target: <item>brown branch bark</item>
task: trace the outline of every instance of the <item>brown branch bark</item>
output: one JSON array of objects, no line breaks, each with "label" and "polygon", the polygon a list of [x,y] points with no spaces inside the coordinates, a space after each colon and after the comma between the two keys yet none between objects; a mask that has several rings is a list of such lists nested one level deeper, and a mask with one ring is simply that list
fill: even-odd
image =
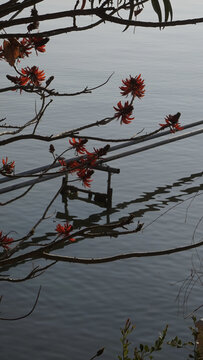
[{"label": "brown branch bark", "polygon": [[161,22],[163,23],[156,22],[152,22],[136,21],[119,18],[105,13],[101,14],[97,13],[97,15],[101,20],[83,27],[74,26],[62,28],[53,29],[48,31],[40,32],[31,33],[33,34],[27,33],[14,33],[0,34],[0,39],[22,38],[25,37],[50,37],[63,34],[69,33],[74,31],[75,32],[85,31],[93,28],[106,21],[107,21],[121,25],[138,27],[153,28],[161,28],[178,26],[189,25],[194,25],[203,22],[203,18],[196,18],[183,20],[179,20],[168,22]]},{"label": "brown branch bark", "polygon": [[110,21],[108,22],[116,23],[121,25],[141,27],[156,28],[160,28],[177,26],[188,25],[194,25],[203,22],[203,18],[195,18],[191,19],[179,20],[167,22],[154,22],[136,21],[119,18],[111,15],[106,14],[104,10],[102,15],[102,11],[101,11],[96,14],[104,21]]},{"label": "brown branch bark", "polygon": [[77,133],[82,130],[90,128],[96,126],[106,125],[107,124],[115,119],[115,116],[113,117],[106,118],[84,126],[70,130],[71,131],[66,131],[62,133],[54,135],[46,136],[41,135],[37,134],[26,134],[22,135],[14,136],[10,138],[6,139],[0,141],[0,146],[2,146],[16,141],[23,140],[31,139],[38,140],[42,141],[49,142],[65,138],[65,137],[70,136],[74,137],[74,133]]},{"label": "brown branch bark", "polygon": [[8,2],[1,5],[0,6],[0,17],[3,17],[8,15],[12,13],[32,6],[45,0],[27,0],[21,3],[16,4],[12,4],[15,3],[11,0],[12,1],[8,1]]},{"label": "brown branch bark", "polygon": [[73,263],[88,264],[94,264],[112,262],[125,259],[135,258],[148,257],[159,256],[168,255],[176,253],[185,251],[199,247],[203,245],[203,241],[197,243],[186,246],[157,251],[147,252],[137,252],[122,254],[117,255],[109,257],[99,258],[89,258],[89,259],[65,256],[56,255],[44,252],[43,253],[43,257],[47,259],[52,260],[67,262]]},{"label": "brown branch bark", "polygon": [[40,15],[33,17],[29,16],[29,17],[22,18],[11,20],[0,21],[0,29],[4,29],[10,27],[18,25],[27,24],[31,23],[36,20],[40,22],[43,21],[59,19],[69,17],[74,18],[72,17],[81,16],[99,15],[98,14],[102,15],[105,11],[113,11],[117,10],[113,7],[109,8],[102,9],[98,8],[93,9],[75,10],[71,10]]},{"label": "brown branch bark", "polygon": [[42,267],[37,266],[32,269],[25,277],[21,278],[13,278],[5,276],[0,277],[0,281],[5,281],[15,283],[24,282],[24,281],[32,279],[37,277],[41,275],[46,270],[50,267],[54,265],[57,262],[55,261],[46,266]]}]

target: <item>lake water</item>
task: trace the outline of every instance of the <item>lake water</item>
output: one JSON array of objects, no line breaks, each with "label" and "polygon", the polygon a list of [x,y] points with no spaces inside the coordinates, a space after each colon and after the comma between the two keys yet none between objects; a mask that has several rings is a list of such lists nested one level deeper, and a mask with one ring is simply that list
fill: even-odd
[{"label": "lake water", "polygon": [[[188,327],[192,324],[185,316],[202,304],[202,287],[196,282],[189,296],[181,287],[194,269],[201,270],[202,247],[196,251],[190,251],[162,257],[133,259],[98,265],[57,264],[39,277],[26,283],[1,283],[1,317],[19,316],[30,310],[40,285],[42,289],[37,307],[31,316],[16,322],[0,322],[1,360],[22,360],[30,358],[40,360],[69,359],[73,360],[90,359],[100,347],[105,347],[104,359],[116,359],[120,349],[120,329],[128,317],[137,325],[132,337],[132,344],[152,343],[164,327],[169,323],[169,338],[178,335],[186,341],[189,337]],[[181,125],[202,120],[203,70],[202,24],[171,28],[163,30],[135,28],[122,33],[122,27],[107,23],[91,31],[54,37],[48,44],[46,54],[31,57],[24,65],[39,65],[49,76],[55,74],[54,88],[63,91],[77,91],[87,86],[92,87],[104,82],[113,71],[114,75],[108,83],[91,94],[70,98],[56,98],[47,110],[39,129],[42,134],[52,134],[113,115],[113,107],[121,99],[119,89],[122,79],[141,73],[146,82],[146,96],[135,104],[135,121],[128,126],[120,126],[118,122],[86,132],[84,134],[108,137],[129,137],[143,129],[147,131],[154,131],[167,114],[181,112]],[[120,168],[121,173],[112,177],[113,195],[112,209],[108,212],[102,207],[77,200],[68,200],[68,214],[70,222],[76,227],[109,221],[115,221],[130,214],[136,214],[136,221],[144,222],[146,229],[141,233],[115,238],[95,238],[77,242],[55,253],[84,257],[99,257],[134,251],[151,251],[192,244],[195,228],[202,215],[202,134],[110,163],[112,167]],[[15,231],[12,236],[20,237],[35,223],[62,180],[56,179],[36,186],[28,196],[0,210],[1,229],[5,232]],[[1,156],[16,161],[16,170],[21,171],[50,163],[49,145],[35,141],[14,143],[1,149]],[[6,121],[20,123],[33,117],[35,106],[35,98],[14,93],[1,95],[1,117],[8,116]],[[56,224],[66,218],[63,201],[59,197],[50,210],[52,217],[43,222],[34,237],[44,236],[52,241]],[[197,17],[203,12],[203,2],[199,0],[192,6],[190,1],[180,0],[174,4],[174,19]],[[35,261],[10,269],[6,273],[14,277],[21,277],[41,262]],[[157,355],[156,359],[185,359],[187,352],[164,348],[163,352]],[[106,174],[97,172],[91,189],[103,192],[106,188]],[[38,9],[42,11],[62,10],[66,1],[56,2],[50,0]],[[2,86],[7,86],[6,74],[13,74],[11,68],[2,62],[1,80]],[[149,6],[140,19],[156,19]],[[201,241],[203,227],[201,221],[195,234],[195,241]],[[67,144],[67,139],[54,144],[58,154]],[[12,198],[12,192],[1,196],[2,200]],[[67,20],[60,20],[56,25],[65,26]],[[201,308],[197,313],[198,318],[202,317]],[[193,201],[188,200],[192,195]]]}]

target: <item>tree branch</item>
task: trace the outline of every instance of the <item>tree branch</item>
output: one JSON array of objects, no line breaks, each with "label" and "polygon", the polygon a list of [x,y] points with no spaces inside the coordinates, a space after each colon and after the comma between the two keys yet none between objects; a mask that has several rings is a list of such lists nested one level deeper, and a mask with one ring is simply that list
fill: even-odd
[{"label": "tree branch", "polygon": [[86,258],[88,259],[66,256],[62,256],[43,252],[42,256],[47,259],[66,262],[72,263],[89,264],[94,264],[112,262],[119,260],[134,258],[146,257],[161,256],[185,251],[199,247],[203,245],[203,241],[198,242],[198,243],[186,246],[157,251],[147,252],[138,252],[122,254],[117,255],[109,257],[100,258],[94,259],[96,258]]},{"label": "tree branch", "polygon": [[32,314],[38,302],[41,290],[41,286],[40,285],[36,299],[32,308],[27,314],[14,318],[6,318],[0,317],[0,320],[11,321],[13,321],[23,319],[27,317]]}]

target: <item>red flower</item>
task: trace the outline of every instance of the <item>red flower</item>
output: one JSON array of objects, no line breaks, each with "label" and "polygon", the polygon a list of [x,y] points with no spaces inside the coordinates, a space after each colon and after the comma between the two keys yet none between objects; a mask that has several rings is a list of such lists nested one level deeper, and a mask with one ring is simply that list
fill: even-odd
[{"label": "red flower", "polygon": [[8,174],[12,174],[14,170],[15,166],[15,161],[9,162],[8,161],[8,157],[6,157],[5,161],[3,157],[2,159],[2,162],[3,166],[1,170],[3,173]]},{"label": "red flower", "polygon": [[85,187],[89,187],[90,189],[91,184],[90,184],[93,180],[92,181],[91,176],[92,176],[94,172],[93,170],[82,168],[84,169],[80,169],[77,173],[77,175],[82,182],[84,186]]},{"label": "red flower", "polygon": [[24,86],[28,84],[32,84],[36,86],[40,86],[42,81],[46,80],[45,79],[45,74],[43,70],[40,71],[37,66],[33,66],[31,69],[30,67],[22,68],[21,71],[22,75],[18,77],[16,76],[15,78],[14,76],[6,75],[7,78],[14,83],[20,86]]},{"label": "red flower", "polygon": [[9,238],[7,235],[3,235],[2,231],[0,231],[0,244],[4,249],[9,250],[9,243],[10,245],[13,241],[13,238]]},{"label": "red flower", "polygon": [[83,164],[83,166],[89,167],[93,167],[95,165],[98,158],[98,155],[95,153],[89,153],[88,151],[87,157],[84,159],[80,159],[82,164]]},{"label": "red flower", "polygon": [[70,145],[74,148],[75,148],[76,153],[78,154],[82,154],[82,155],[87,153],[87,151],[84,145],[86,144],[88,140],[84,139],[78,139],[78,141],[74,138],[71,139],[73,140],[69,140]]},{"label": "red flower", "polygon": [[162,130],[168,127],[169,127],[171,132],[174,133],[179,130],[185,129],[183,128],[185,127],[181,127],[179,121],[179,117],[180,119],[181,114],[179,111],[177,114],[173,115],[169,114],[169,115],[165,117],[165,124],[158,124],[161,126]]},{"label": "red flower", "polygon": [[44,38],[33,37],[29,39],[31,47],[32,46],[34,46],[35,50],[40,52],[45,52],[46,50],[45,46],[46,44],[49,40],[49,38],[48,37]]},{"label": "red flower", "polygon": [[61,171],[63,171],[67,170],[68,166],[65,160],[61,159],[58,159],[59,162],[62,167]]},{"label": "red flower", "polygon": [[86,168],[94,166],[98,158],[97,154],[95,153],[91,153],[87,152],[87,157],[83,158],[79,158],[78,161],[76,160],[69,163],[69,167],[72,168],[71,172],[75,172],[79,169],[82,168]]},{"label": "red flower", "polygon": [[28,67],[24,68],[21,69],[22,76],[20,78],[22,87],[23,86],[27,84],[27,83],[32,84],[36,86],[40,86],[42,81],[46,80],[45,79],[45,74],[43,70],[40,71],[38,67],[34,66],[32,68]]},{"label": "red flower", "polygon": [[133,110],[133,106],[127,102],[126,101],[124,107],[121,103],[121,101],[120,100],[117,104],[117,109],[115,106],[114,108],[117,112],[115,113],[115,117],[119,119],[120,117],[120,124],[124,123],[127,124],[131,122],[134,118],[135,117],[130,117],[131,115]]},{"label": "red flower", "polygon": [[73,174],[73,173],[78,171],[78,169],[81,165],[81,163],[80,162],[75,160],[76,161],[73,161],[68,164],[70,169],[70,173]]},{"label": "red flower", "polygon": [[46,44],[49,40],[49,38],[33,38],[35,49],[37,51],[41,52],[45,52],[46,50],[45,46]]},{"label": "red flower", "polygon": [[[31,53],[32,46],[31,48],[30,43],[30,39],[28,38],[24,38],[20,41],[19,52],[20,50],[19,58],[22,58],[29,57],[29,56]],[[20,60],[19,61],[20,63]]]},{"label": "red flower", "polygon": [[23,38],[18,44],[19,51],[18,61],[18,62],[20,61],[19,59],[22,58],[28,57],[31,53],[31,51],[33,48],[37,51],[35,52],[44,52],[46,51],[45,46],[46,44],[49,40],[49,38],[42,38],[35,37],[31,38]]},{"label": "red flower", "polygon": [[129,79],[123,80],[122,81],[124,85],[119,88],[122,90],[121,93],[123,96],[128,96],[126,95],[130,94],[134,97],[138,97],[139,99],[143,97],[145,92],[144,88],[145,88],[144,80],[141,78],[141,74],[137,75],[139,76],[133,77],[132,78],[131,75]]},{"label": "red flower", "polygon": [[110,144],[109,146],[108,144],[102,148],[96,149],[95,147],[94,149],[95,153],[97,156],[99,158],[105,155],[106,155],[110,148]]},{"label": "red flower", "polygon": [[[56,231],[58,232],[59,236],[63,236],[65,238],[69,236],[72,229],[72,225],[69,225],[69,224],[67,221],[63,227],[61,224],[58,224],[56,227]],[[73,242],[76,240],[73,238],[68,239],[69,241]]]}]

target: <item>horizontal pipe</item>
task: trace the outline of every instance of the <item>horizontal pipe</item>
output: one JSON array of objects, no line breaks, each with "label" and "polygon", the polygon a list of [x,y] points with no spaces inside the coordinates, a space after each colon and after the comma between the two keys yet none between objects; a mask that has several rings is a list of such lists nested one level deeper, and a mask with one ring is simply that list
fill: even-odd
[{"label": "horizontal pipe", "polygon": [[[57,172],[59,173],[49,174],[44,174],[43,177],[41,177],[34,179],[25,181],[18,184],[16,184],[0,189],[0,194],[1,194],[12,191],[17,190],[24,187],[29,186],[30,186],[35,183],[37,184],[38,183],[53,179],[57,177],[62,176],[66,174],[66,172]],[[118,174],[120,171],[120,169],[114,168],[107,166],[98,165],[94,167],[93,168],[93,169],[107,172],[116,173]]]},{"label": "horizontal pipe", "polygon": [[[123,143],[110,147],[108,153],[114,151],[130,146],[135,145],[139,143],[155,139],[170,134],[170,130],[166,130],[168,131],[163,131],[159,133],[150,136],[150,135],[143,138],[133,139]],[[19,176],[32,175],[41,172],[45,171],[51,166],[52,169],[62,166],[58,163],[57,163],[52,166],[50,164],[27,171],[22,172],[17,174]],[[203,124],[203,120],[201,120],[196,122],[188,124],[184,126],[184,129],[186,129],[197,126]],[[15,177],[13,177],[7,178],[5,177],[0,179],[0,184],[4,183],[9,181],[16,180]],[[78,160],[78,156],[70,159],[64,160],[67,164],[73,161]]]},{"label": "horizontal pipe", "polygon": [[[109,152],[112,151],[113,151],[126,147],[151,140],[164,136],[171,134],[171,131],[169,130],[165,130],[167,131],[162,131],[156,134],[149,136],[151,135],[144,137],[146,138],[140,138],[136,139],[136,138],[124,143],[116,145],[110,148]],[[199,121],[185,125],[183,130],[191,128],[196,126],[203,125],[203,120],[201,120]]]},{"label": "horizontal pipe", "polygon": [[170,139],[165,140],[151,144],[146,146],[140,147],[140,148],[125,152],[109,157],[106,158],[100,161],[103,163],[111,161],[128,156],[151,149],[157,147],[167,144],[177,141],[193,136],[203,133],[203,128],[201,129],[184,134],[174,137]]},{"label": "horizontal pipe", "polygon": [[[117,155],[108,157],[99,161],[101,163],[99,164],[104,163],[135,154],[144,151],[160,146],[173,142],[187,138],[193,136],[203,133],[203,128],[185,134],[181,134],[169,139],[168,139],[158,142],[142,147],[129,151],[118,154]],[[51,175],[47,175],[43,177],[33,180],[26,181],[22,183],[11,186],[1,189],[0,190],[0,194],[19,189],[23,187],[32,185],[32,184],[41,182],[53,179],[54,178],[60,176],[64,174],[63,172],[60,173]]]}]

